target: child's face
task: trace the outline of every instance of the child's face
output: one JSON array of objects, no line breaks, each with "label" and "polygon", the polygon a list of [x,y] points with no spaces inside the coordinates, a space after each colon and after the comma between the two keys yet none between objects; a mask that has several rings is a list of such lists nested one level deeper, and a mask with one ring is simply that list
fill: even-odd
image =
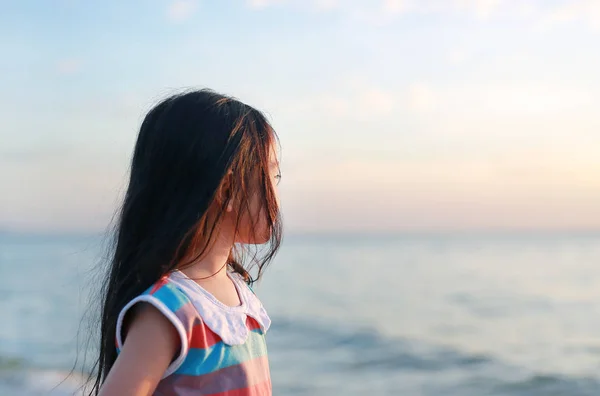
[{"label": "child's face", "polygon": [[[237,243],[252,244],[262,244],[268,242],[271,236],[271,231],[268,222],[268,215],[267,209],[264,205],[264,199],[257,193],[251,197],[249,204],[250,213],[243,215],[241,221],[236,240]],[[274,192],[274,196],[277,207],[279,207],[279,199],[277,186],[281,177],[280,172],[279,163],[275,149],[271,150],[269,169],[269,175]],[[254,232],[252,229],[252,222],[249,218],[249,214],[254,221],[255,226]]]}]

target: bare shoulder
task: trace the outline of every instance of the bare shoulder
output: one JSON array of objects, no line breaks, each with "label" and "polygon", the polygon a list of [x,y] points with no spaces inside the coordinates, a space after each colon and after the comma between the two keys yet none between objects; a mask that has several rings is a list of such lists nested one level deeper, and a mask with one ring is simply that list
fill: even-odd
[{"label": "bare shoulder", "polygon": [[130,312],[129,325],[125,330],[123,347],[115,363],[110,371],[102,388],[100,395],[126,395],[139,396],[152,394],[180,347],[180,341],[176,330],[172,323],[157,309],[148,303],[140,303]]},{"label": "bare shoulder", "polygon": [[[176,329],[167,317],[156,308],[150,304],[141,302],[137,304],[130,314],[132,316],[129,327],[125,329],[123,352],[129,345],[131,349],[138,346],[146,346],[151,345],[156,346],[162,344],[168,346],[178,347],[180,341]],[[175,347],[173,352],[175,353],[176,349]]]}]

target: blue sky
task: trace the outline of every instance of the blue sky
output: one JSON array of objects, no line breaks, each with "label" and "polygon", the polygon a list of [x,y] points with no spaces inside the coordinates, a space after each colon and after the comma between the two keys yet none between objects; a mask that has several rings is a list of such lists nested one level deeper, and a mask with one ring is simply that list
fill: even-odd
[{"label": "blue sky", "polygon": [[267,112],[280,136],[283,150],[282,198],[288,229],[300,231],[360,230],[379,231],[481,229],[587,229],[600,227],[600,76],[600,52],[596,50],[600,37],[600,2],[592,0],[551,1],[475,0],[421,0],[347,1],[339,0],[163,1],[91,2],[60,0],[51,2],[21,1],[0,4],[0,80],[4,89],[0,92],[0,228],[42,231],[101,230],[115,209],[125,185],[128,161],[142,116],[155,101],[180,88],[208,87],[231,94]]}]

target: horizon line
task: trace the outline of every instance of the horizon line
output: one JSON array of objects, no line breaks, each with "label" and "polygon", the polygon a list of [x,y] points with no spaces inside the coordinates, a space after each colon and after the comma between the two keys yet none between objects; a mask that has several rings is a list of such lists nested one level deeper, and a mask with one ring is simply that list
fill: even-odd
[{"label": "horizon line", "polygon": [[[480,236],[523,235],[534,235],[538,236],[545,235],[571,236],[576,235],[600,235],[600,228],[515,228],[491,227],[487,228],[471,228],[415,229],[381,230],[293,230],[283,233],[284,237],[329,237],[333,236],[340,237],[374,237],[429,236]],[[115,234],[112,230],[24,230],[5,228],[0,228],[0,237],[109,237]]]}]

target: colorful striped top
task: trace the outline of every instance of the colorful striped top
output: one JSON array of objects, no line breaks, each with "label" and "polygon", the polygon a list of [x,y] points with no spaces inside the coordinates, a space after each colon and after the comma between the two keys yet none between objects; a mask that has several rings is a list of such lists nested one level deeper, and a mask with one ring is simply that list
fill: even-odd
[{"label": "colorful striped top", "polygon": [[126,312],[136,303],[145,302],[152,304],[172,322],[181,339],[181,350],[170,365],[159,383],[154,395],[266,396],[272,394],[265,336],[271,322],[264,308],[258,299],[240,276],[234,273],[228,273],[239,294],[241,305],[236,307],[226,306],[195,282],[177,270],[163,279],[126,305],[118,317],[116,339],[118,352],[123,347],[121,329]]}]

